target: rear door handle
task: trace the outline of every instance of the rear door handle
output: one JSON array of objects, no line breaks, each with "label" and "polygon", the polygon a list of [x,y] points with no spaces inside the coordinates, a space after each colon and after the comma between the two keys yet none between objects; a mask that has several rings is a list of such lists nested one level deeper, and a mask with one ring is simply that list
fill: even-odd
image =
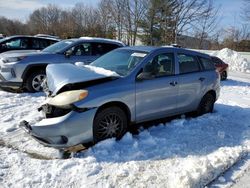
[{"label": "rear door handle", "polygon": [[204,77],[200,77],[199,79],[201,82],[205,80],[205,78]]},{"label": "rear door handle", "polygon": [[172,86],[174,86],[178,84],[176,81],[175,81],[168,83]]}]

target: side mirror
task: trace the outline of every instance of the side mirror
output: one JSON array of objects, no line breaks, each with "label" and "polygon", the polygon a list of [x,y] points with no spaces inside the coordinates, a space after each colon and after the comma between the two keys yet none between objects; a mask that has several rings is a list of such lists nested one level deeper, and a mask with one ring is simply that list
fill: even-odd
[{"label": "side mirror", "polygon": [[154,74],[153,76],[152,73],[148,72],[141,72],[139,75],[138,74],[136,79],[140,81],[145,80],[149,80],[155,78]]},{"label": "side mirror", "polygon": [[73,53],[72,50],[67,50],[65,53],[65,57],[69,58],[72,54]]}]

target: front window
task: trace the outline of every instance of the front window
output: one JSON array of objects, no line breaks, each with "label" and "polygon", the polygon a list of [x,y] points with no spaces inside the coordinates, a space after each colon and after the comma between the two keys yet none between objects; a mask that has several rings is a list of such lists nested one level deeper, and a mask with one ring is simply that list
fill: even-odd
[{"label": "front window", "polygon": [[112,51],[102,56],[96,60],[92,63],[90,64],[93,66],[99,67],[116,72],[117,73],[122,76],[125,76],[129,74],[141,61],[147,54],[147,52],[142,52],[130,50],[120,49],[122,50],[118,50]]},{"label": "front window", "polygon": [[149,61],[144,68],[144,72],[150,73],[152,75],[156,77],[165,76],[173,75],[174,73],[174,64],[175,66],[174,58],[174,54],[172,53],[164,53],[156,56]]},{"label": "front window", "polygon": [[75,46],[73,46],[70,50],[72,51],[72,55],[79,56],[91,56],[91,44],[89,43],[85,43]]},{"label": "front window", "polygon": [[61,41],[54,44],[44,49],[43,52],[54,53],[58,53],[60,52],[67,47],[71,45],[74,41],[72,40],[63,40],[65,41]]},{"label": "front window", "polygon": [[6,41],[6,38],[2,38],[1,40],[0,38],[0,43]]}]

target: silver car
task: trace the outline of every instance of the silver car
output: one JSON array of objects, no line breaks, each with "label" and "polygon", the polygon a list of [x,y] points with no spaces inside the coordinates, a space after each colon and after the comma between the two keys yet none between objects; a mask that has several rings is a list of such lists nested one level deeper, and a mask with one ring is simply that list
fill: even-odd
[{"label": "silver car", "polygon": [[0,88],[6,89],[19,90],[27,90],[30,92],[36,92],[42,90],[42,83],[46,76],[45,71],[47,65],[50,64],[71,63],[75,63],[76,61],[80,61],[86,64],[90,63],[102,55],[116,48],[125,46],[124,43],[115,40],[99,38],[83,37],[77,39],[70,39],[61,41],[50,46],[39,52],[18,52],[14,52],[2,53],[0,56]]},{"label": "silver car", "polygon": [[216,71],[210,56],[200,53],[180,48],[168,47],[124,47],[115,50],[99,58],[89,65],[85,66],[76,66],[71,64],[51,65],[46,68],[48,87],[50,95],[39,110],[43,110],[45,117],[38,123],[31,125],[25,121],[20,124],[30,135],[46,146],[51,146],[57,148],[66,148],[77,145],[91,142],[95,143],[104,139],[112,137],[121,138],[130,126],[138,123],[193,111],[202,114],[212,112],[215,101],[219,98],[220,84],[219,73]]}]

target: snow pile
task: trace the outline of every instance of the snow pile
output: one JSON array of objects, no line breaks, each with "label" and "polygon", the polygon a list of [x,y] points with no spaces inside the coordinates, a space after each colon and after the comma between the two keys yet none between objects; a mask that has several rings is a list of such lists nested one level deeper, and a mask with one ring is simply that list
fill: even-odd
[{"label": "snow pile", "polygon": [[[19,128],[19,124],[22,120],[26,120],[32,124],[40,121],[43,116],[43,114],[37,110],[41,103],[45,100],[45,96],[41,93],[29,94],[27,93],[17,94],[0,91],[0,98],[1,96],[0,103],[0,147],[1,145],[1,141],[7,141],[13,148],[17,148],[20,150],[25,152],[26,149],[32,148],[32,153],[42,154],[45,152],[47,153],[47,157],[51,157],[58,156],[58,151],[51,148],[46,148],[34,140],[29,137],[27,137],[26,133]],[[4,138],[8,135],[8,139]]]},{"label": "snow pile", "polygon": [[246,61],[248,60],[244,58],[237,52],[227,48],[225,48],[219,51],[214,52],[210,55],[216,56],[223,60],[225,63],[229,64],[229,69],[234,71],[245,72],[250,73],[250,62]]},{"label": "snow pile", "polygon": [[84,67],[90,69],[90,70],[95,72],[95,73],[107,76],[118,76],[120,75],[115,72],[110,70],[109,70],[99,67],[88,65],[84,65],[84,63],[82,62],[76,62],[75,65],[80,67]]},{"label": "snow pile", "polygon": [[41,93],[29,94],[28,93],[16,94],[0,91],[0,97],[1,95],[0,104],[0,135],[7,132],[10,132],[18,128],[20,121],[24,119],[24,118],[32,123],[33,123],[39,120],[42,116],[42,114],[37,111],[39,104],[45,100],[45,95]]}]

